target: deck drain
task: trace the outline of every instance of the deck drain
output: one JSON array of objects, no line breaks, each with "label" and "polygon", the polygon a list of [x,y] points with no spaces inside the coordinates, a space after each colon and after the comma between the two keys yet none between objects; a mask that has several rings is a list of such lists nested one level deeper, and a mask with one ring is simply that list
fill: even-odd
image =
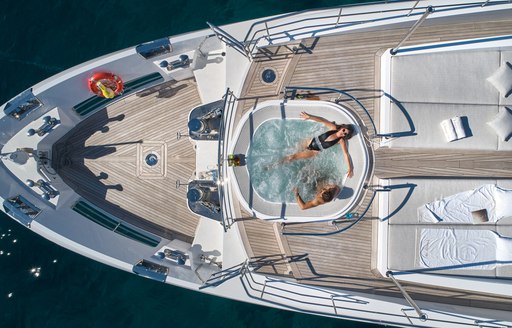
[{"label": "deck drain", "polygon": [[145,158],[145,163],[149,166],[155,166],[158,162],[158,156],[154,153],[149,153]]},{"label": "deck drain", "polygon": [[270,67],[266,67],[262,72],[261,77],[262,82],[266,84],[272,84],[276,81],[277,77],[277,72],[274,68]]}]

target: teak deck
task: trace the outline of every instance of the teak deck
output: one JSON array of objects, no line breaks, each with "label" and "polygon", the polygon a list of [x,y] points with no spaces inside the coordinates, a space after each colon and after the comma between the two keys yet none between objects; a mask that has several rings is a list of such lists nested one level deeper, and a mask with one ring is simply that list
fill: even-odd
[{"label": "teak deck", "polygon": [[[164,84],[129,97],[91,116],[76,127],[65,141],[57,146],[60,166],[59,173],[67,183],[83,197],[124,220],[147,229],[159,235],[192,241],[199,219],[189,211],[186,202],[186,185],[176,189],[176,180],[186,184],[194,173],[196,157],[192,143],[185,137],[177,140],[177,132],[188,133],[187,123],[189,110],[201,103],[194,80],[180,82]],[[153,168],[144,164],[144,154],[152,151],[160,155],[159,162]]]},{"label": "teak deck", "polygon": [[[177,141],[176,132],[187,132],[187,117],[190,110],[200,102],[193,79],[166,86],[152,93],[134,95],[95,114],[78,126],[63,144],[59,145],[60,175],[83,197],[114,214],[161,235],[176,235],[189,240],[193,238],[198,219],[186,207],[186,188],[175,189],[176,179],[186,183],[195,171],[195,153],[192,145],[185,137]],[[407,28],[372,32],[352,33],[306,40],[302,42],[309,52],[291,53],[288,48],[269,47],[267,52],[280,54],[270,58],[264,56],[252,63],[240,99],[238,117],[262,100],[282,98],[283,86],[324,87],[351,91],[376,118],[379,97],[378,54],[396,45],[408,31]],[[291,276],[303,283],[385,294],[397,294],[396,287],[388,280],[374,274],[372,259],[376,230],[375,220],[370,216],[346,232],[327,236],[283,236],[280,225],[249,218],[247,213],[243,213],[238,223],[246,248],[260,266],[259,270],[266,273]],[[512,157],[511,152],[450,154],[450,159],[440,166],[438,158],[446,157],[446,151],[426,151],[399,149],[377,149],[375,164],[375,176],[383,178],[414,175],[419,176],[467,176],[512,178]],[[479,37],[512,34],[512,21],[463,23],[447,26],[421,26],[405,45]],[[510,309],[512,300],[498,297],[430,287],[406,285],[414,299],[439,300],[456,304]],[[166,153],[164,167],[151,171],[143,166],[141,154],[152,149]],[[308,224],[286,225],[286,232],[299,232],[324,233],[333,231],[335,227],[326,222]],[[274,84],[266,85],[260,81],[260,72],[267,67],[272,67],[277,71],[278,79]],[[320,95],[321,99],[332,100],[332,95]],[[428,159],[436,156],[436,164]],[[340,99],[350,106],[349,100]],[[370,123],[363,117],[365,124]]]}]

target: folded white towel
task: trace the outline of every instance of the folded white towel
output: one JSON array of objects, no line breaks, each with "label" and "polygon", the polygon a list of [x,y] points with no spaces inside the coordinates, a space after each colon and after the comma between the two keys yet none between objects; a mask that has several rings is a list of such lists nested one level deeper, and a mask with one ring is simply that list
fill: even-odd
[{"label": "folded white towel", "polygon": [[442,128],[446,138],[447,142],[451,142],[452,141],[457,140],[457,134],[455,130],[454,126],[451,120],[452,119],[449,119],[442,121],[440,124]]},{"label": "folded white towel", "polygon": [[467,135],[461,117],[457,116],[450,119],[443,120],[440,124],[442,128],[445,135],[447,141],[450,142],[467,137]]},{"label": "folded white towel", "polygon": [[464,138],[468,136],[467,135],[462,121],[461,117],[457,116],[452,118],[451,121],[452,122],[458,139]]}]

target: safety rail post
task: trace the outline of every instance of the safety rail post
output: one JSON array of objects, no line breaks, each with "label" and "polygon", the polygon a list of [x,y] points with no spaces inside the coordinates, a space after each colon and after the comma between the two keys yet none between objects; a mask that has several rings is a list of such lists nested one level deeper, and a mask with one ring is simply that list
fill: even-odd
[{"label": "safety rail post", "polygon": [[390,52],[392,56],[397,54],[399,49],[412,35],[421,24],[426,20],[429,15],[435,11],[434,7],[430,6],[428,6],[423,14],[417,22],[412,26],[408,32],[396,47],[392,48]]},{"label": "safety rail post", "polygon": [[260,298],[263,299],[263,294],[264,296],[266,285],[267,285],[267,281],[266,278],[262,289],[261,292]]},{"label": "safety rail post", "polygon": [[271,43],[270,33],[269,30],[267,22],[265,22],[265,27],[267,35],[267,38],[270,43]]},{"label": "safety rail post", "polygon": [[335,304],[334,295],[331,295],[332,304],[333,304],[334,313],[337,315],[338,315],[337,308]]},{"label": "safety rail post", "polygon": [[412,7],[407,15],[408,18],[417,6],[420,1],[421,0],[417,0],[416,2]]},{"label": "safety rail post", "polygon": [[423,313],[416,303],[410,296],[407,292],[396,279],[394,276],[392,271],[386,271],[386,276],[390,278],[395,284],[411,307],[413,307],[421,321],[425,321],[429,318],[428,317],[424,312]]},{"label": "safety rail post", "polygon": [[211,34],[213,35],[207,35],[201,42],[196,49],[202,57],[207,57],[207,53],[206,55],[201,49],[204,44],[209,38],[213,36],[218,36],[215,34]]},{"label": "safety rail post", "polygon": [[218,285],[222,282],[230,279],[239,275],[242,276],[244,273],[245,267],[247,263],[247,260],[230,268],[216,272],[212,273],[203,283],[198,289],[204,289],[209,287]]},{"label": "safety rail post", "polygon": [[339,24],[340,20],[341,20],[342,8],[340,7],[338,14],[337,20],[335,26],[336,28]]}]

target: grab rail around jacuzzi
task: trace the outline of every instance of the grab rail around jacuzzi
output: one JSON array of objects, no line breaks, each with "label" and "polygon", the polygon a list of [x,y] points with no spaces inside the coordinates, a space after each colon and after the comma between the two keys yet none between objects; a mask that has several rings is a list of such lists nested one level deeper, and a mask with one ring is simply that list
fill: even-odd
[{"label": "grab rail around jacuzzi", "polygon": [[[367,206],[360,215],[356,215],[356,219],[351,223],[347,226],[341,229],[338,229],[334,231],[323,233],[294,232],[285,232],[284,229],[288,226],[293,225],[284,223],[281,225],[281,231],[282,235],[293,236],[327,236],[341,233],[351,228],[362,220],[366,215],[368,211],[371,207],[376,196],[380,192],[388,192],[392,190],[385,188],[375,188],[371,186],[366,186],[363,188],[373,191],[373,193]],[[347,213],[341,217],[334,219],[331,221],[334,226],[336,226],[337,221],[342,220],[346,222],[352,219],[353,213]]]},{"label": "grab rail around jacuzzi", "polygon": [[233,223],[233,216],[231,212],[231,201],[229,197],[229,193],[225,193],[224,179],[226,171],[225,164],[225,155],[229,146],[228,141],[230,138],[231,125],[233,120],[233,114],[236,112],[233,109],[235,104],[238,99],[228,87],[223,98],[224,98],[224,103],[221,120],[219,128],[218,157],[217,167],[218,171],[217,179],[219,199],[222,210],[222,223],[225,233],[230,228]]},{"label": "grab rail around jacuzzi", "polygon": [[377,134],[377,129],[374,122],[372,117],[369,112],[366,108],[357,98],[353,96],[349,93],[347,91],[330,88],[310,87],[296,86],[288,86],[284,88],[285,92],[285,97],[291,93],[291,97],[293,98],[297,96],[297,91],[301,90],[308,91],[319,91],[320,94],[336,93],[347,97],[356,102],[358,106],[362,109],[367,116],[372,126],[374,134],[370,136],[381,137],[382,135]]},{"label": "grab rail around jacuzzi", "polygon": [[[342,216],[338,218],[333,218],[332,222],[334,226],[337,220],[341,220],[347,223],[350,219],[354,222],[343,228],[335,231],[324,233],[292,232],[285,232],[284,230],[289,224],[283,223],[281,233],[284,235],[319,236],[326,236],[341,233],[351,228],[363,219],[370,208],[378,192],[383,191],[390,191],[385,188],[374,188],[365,184],[364,188],[373,192],[367,206],[360,215],[356,214],[353,220],[354,213],[352,212],[346,213]],[[354,101],[362,110],[366,115],[370,123],[373,130],[369,138],[389,137],[389,134],[379,134],[373,119],[367,108],[355,97],[346,91],[330,88],[309,87],[293,86],[288,86],[284,88],[285,93],[285,97],[296,98],[298,90],[305,91],[317,91],[317,94],[326,94],[333,93],[345,96]],[[388,96],[384,92],[383,96]]]},{"label": "grab rail around jacuzzi", "polygon": [[407,131],[384,133],[378,133],[374,120],[368,110],[355,96],[344,90],[340,90],[332,88],[309,87],[303,86],[288,86],[284,88],[285,99],[291,92],[289,97],[293,99],[297,94],[297,91],[301,90],[306,91],[318,91],[314,95],[332,94],[339,94],[335,102],[337,103],[341,100],[341,96],[345,96],[354,101],[363,111],[367,116],[373,128],[373,134],[369,136],[372,138],[394,138],[412,135],[415,135],[415,126],[402,104],[395,98],[388,93],[382,90],[357,90],[367,92],[380,93],[382,97],[386,97],[393,103],[394,103],[401,112],[409,126]]}]

